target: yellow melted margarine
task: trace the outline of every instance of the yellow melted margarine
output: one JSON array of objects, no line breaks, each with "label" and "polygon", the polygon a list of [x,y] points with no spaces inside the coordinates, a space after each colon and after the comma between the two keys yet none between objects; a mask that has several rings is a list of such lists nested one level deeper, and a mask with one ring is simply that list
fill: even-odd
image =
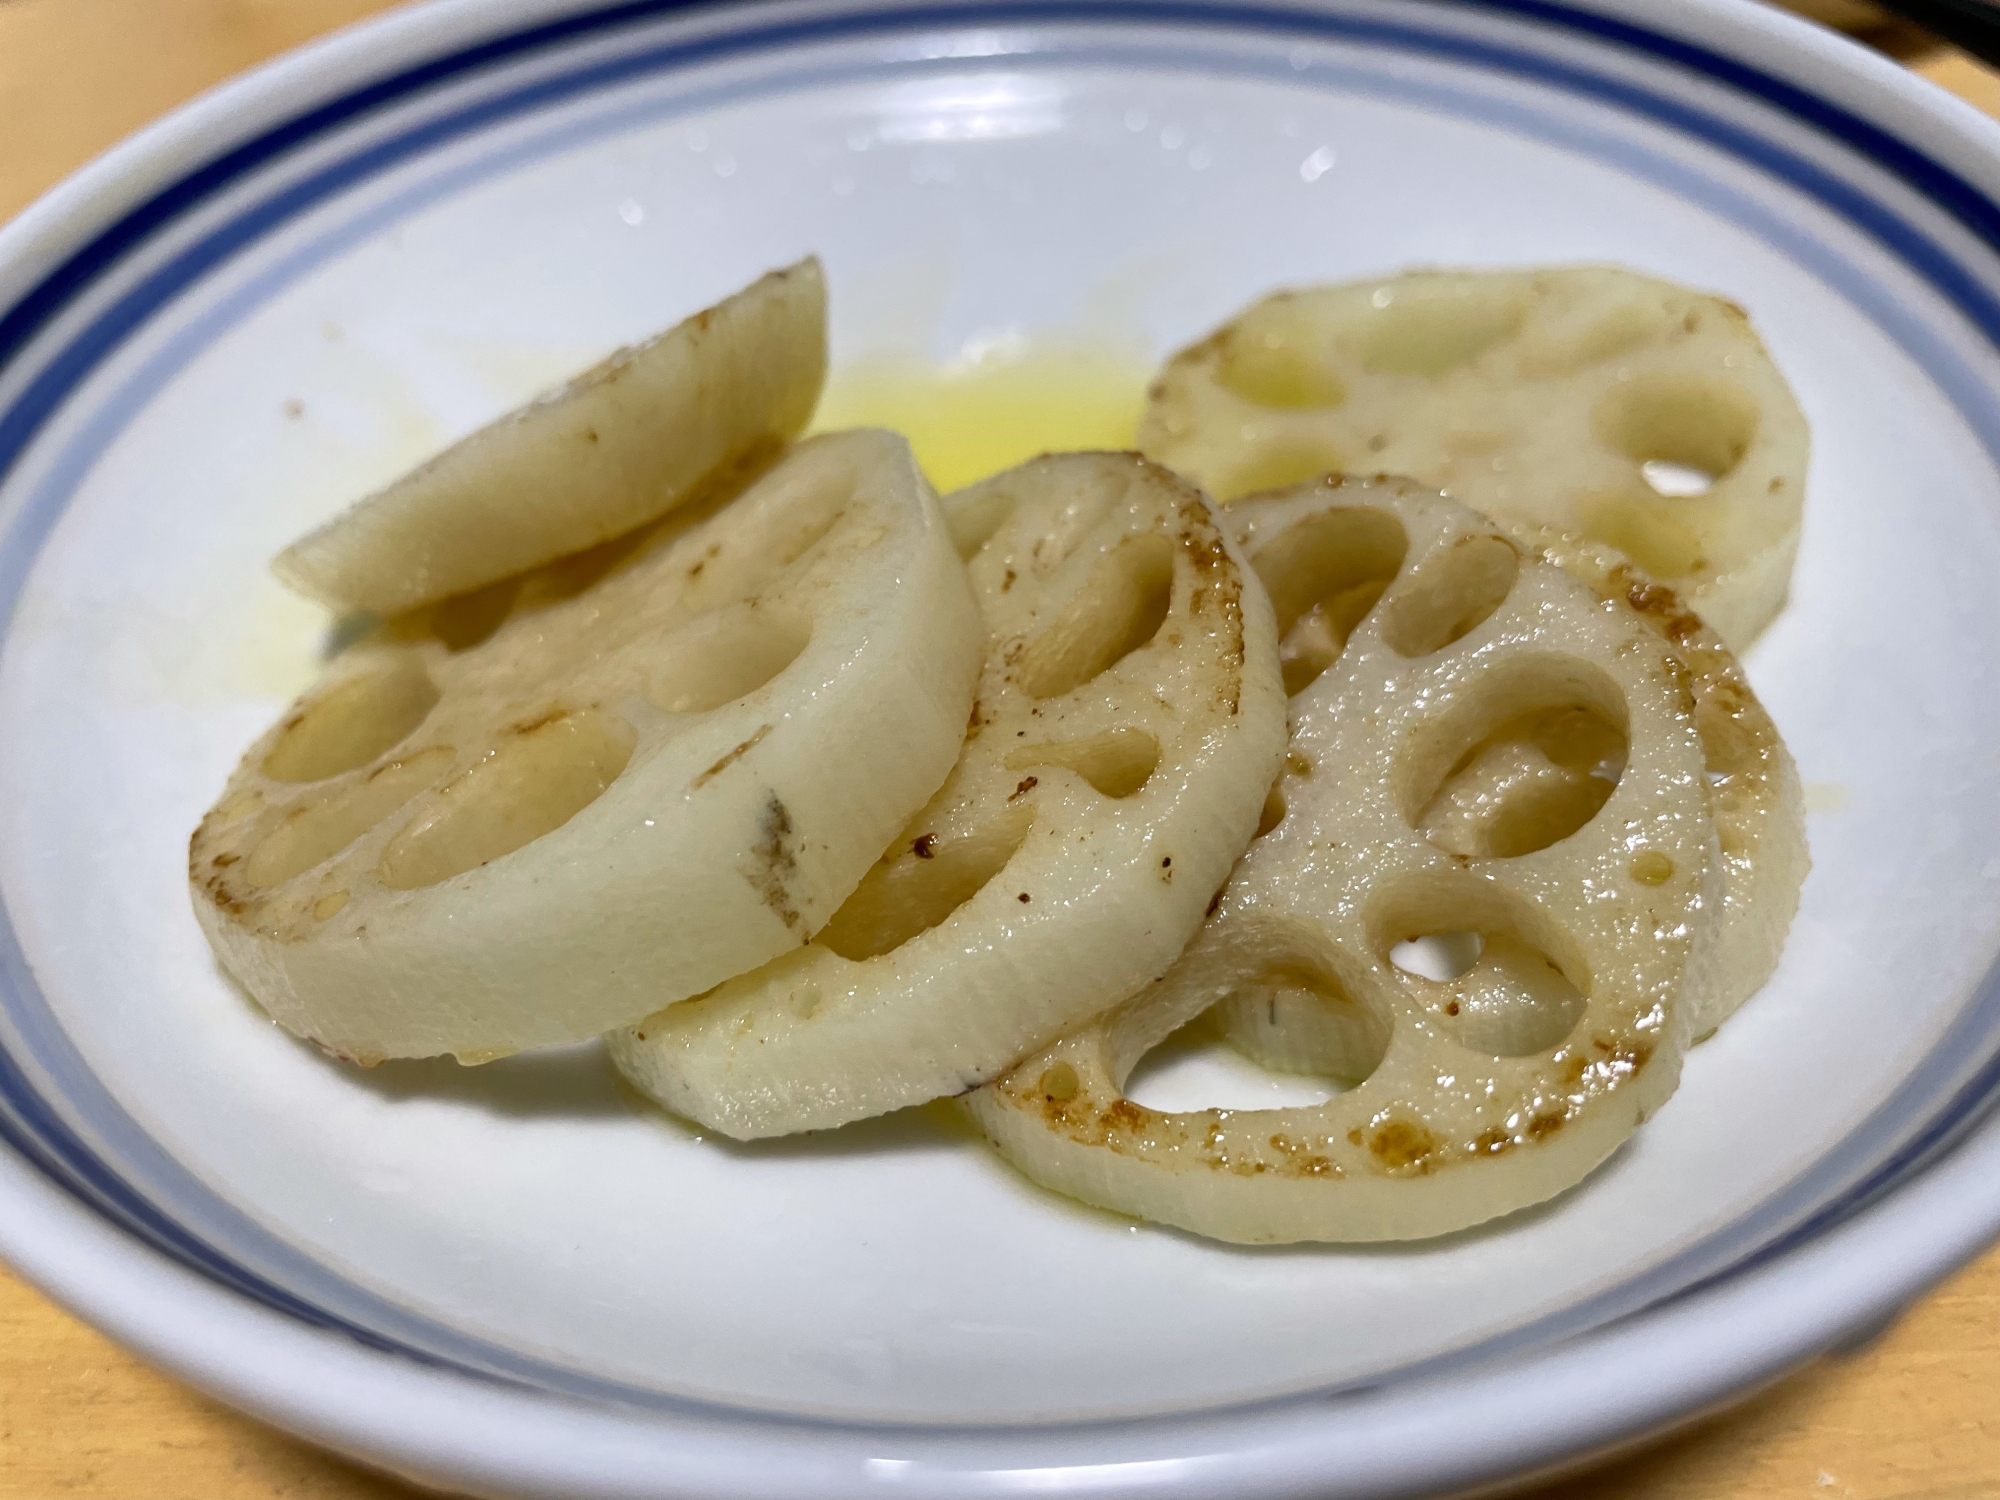
[{"label": "yellow melted margarine", "polygon": [[875,356],[838,369],[832,375],[815,418],[816,432],[863,426],[888,428],[906,435],[924,472],[940,492],[950,491],[1048,451],[1132,448],[1151,370],[1138,356],[1052,344],[1012,343],[940,366],[907,356]]}]

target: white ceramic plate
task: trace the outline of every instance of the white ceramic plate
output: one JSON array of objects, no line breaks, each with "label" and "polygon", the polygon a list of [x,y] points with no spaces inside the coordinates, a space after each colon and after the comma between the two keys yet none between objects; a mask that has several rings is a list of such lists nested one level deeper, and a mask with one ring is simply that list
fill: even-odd
[{"label": "white ceramic plate", "polygon": [[[1690,0],[1662,20],[1641,0],[1263,5],[1156,0],[832,0],[715,7],[462,0],[387,17],[228,86],[115,151],[0,236],[0,1250],[62,1299],[178,1372],[275,1422],[429,1482],[488,1494],[1380,1496],[1463,1488],[1552,1466],[1678,1421],[1875,1322],[2000,1228],[2000,992],[1991,975],[2000,927],[2000,618],[1989,605],[2000,562],[2000,132],[1851,45],[1746,4]],[[809,249],[830,269],[838,358],[1057,334],[1170,348],[1271,286],[1423,263],[1619,262],[1728,293],[1750,308],[1813,421],[1815,466],[1793,600],[1750,664],[1814,791],[1814,873],[1779,977],[1689,1063],[1679,1095],[1580,1191],[1479,1232],[1403,1249],[1236,1251],[1058,1204],[922,1113],[760,1150],[703,1140],[624,1101],[594,1048],[488,1066],[336,1067],[274,1030],[218,976],[188,909],[184,841],[240,751],[312,669],[325,621],[278,590],[263,564],[293,534],[541,384]]]}]

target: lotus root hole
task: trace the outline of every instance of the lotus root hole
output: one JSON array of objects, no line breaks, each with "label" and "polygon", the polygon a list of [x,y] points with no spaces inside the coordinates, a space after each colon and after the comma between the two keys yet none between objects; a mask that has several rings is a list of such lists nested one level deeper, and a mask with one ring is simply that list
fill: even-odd
[{"label": "lotus root hole", "polygon": [[1438,983],[1450,983],[1460,978],[1477,964],[1485,942],[1478,932],[1469,930],[1446,930],[1417,935],[1403,940],[1390,949],[1388,956],[1392,965],[1406,973]]},{"label": "lotus root hole", "polygon": [[1735,469],[1757,434],[1760,408],[1754,396],[1732,380],[1700,372],[1657,372],[1619,384],[1599,400],[1592,423],[1600,439],[1639,467],[1644,478],[1647,465],[1671,466],[1656,472],[1696,477],[1707,482],[1696,492],[1650,486],[1663,494],[1700,493]]},{"label": "lotus root hole", "polygon": [[1328,966],[1302,954],[1269,957],[1238,984],[1213,1012],[1233,1048],[1262,1067],[1278,1073],[1309,1076],[1349,1089],[1363,1082],[1378,1068],[1388,1049],[1393,1024],[1385,1006],[1359,1000]]},{"label": "lotus root hole", "polygon": [[1421,934],[1394,947],[1389,956],[1394,966],[1426,985],[1436,985],[1449,992],[1434,1009],[1445,1031],[1463,1046],[1491,1056],[1512,1057],[1542,1053],[1558,1045],[1572,1033],[1585,1008],[1585,995],[1545,953],[1513,932],[1474,933],[1458,929]]},{"label": "lotus root hole", "polygon": [[645,689],[648,700],[669,713],[704,713],[743,698],[772,681],[802,653],[810,638],[810,623],[804,615],[783,607],[744,601],[713,610],[680,629],[662,645]]},{"label": "lotus root hole", "polygon": [[522,589],[522,580],[516,576],[440,601],[423,611],[422,628],[454,654],[484,643],[494,635],[508,618]]},{"label": "lotus root hole", "polygon": [[850,475],[845,482],[829,487],[823,485],[813,496],[811,502],[786,513],[783,534],[769,550],[769,558],[775,565],[772,572],[796,563],[828,536],[845,516],[845,509],[852,501],[856,490]]},{"label": "lotus root hole", "polygon": [[962,560],[968,562],[981,551],[1013,514],[1016,504],[1015,497],[1004,490],[991,487],[982,487],[968,493],[946,511],[946,521],[952,541]]},{"label": "lotus root hole", "polygon": [[1282,823],[1288,811],[1288,804],[1283,792],[1282,779],[1269,790],[1261,810],[1254,837],[1260,838],[1274,830]]},{"label": "lotus root hole", "polygon": [[518,615],[556,605],[575,598],[603,581],[622,565],[640,555],[655,536],[666,533],[669,525],[683,524],[688,518],[688,508],[683,505],[670,514],[665,523],[657,522],[642,526],[613,539],[551,561],[531,571],[523,579],[511,610]]},{"label": "lotus root hole", "polygon": [[[434,746],[378,768],[365,779],[332,789],[290,809],[254,848],[244,864],[244,879],[253,887],[263,889],[283,883],[339,853],[446,774],[456,757],[450,748]],[[316,919],[324,920],[334,912],[316,913]]]},{"label": "lotus root hole", "polygon": [[388,844],[378,864],[378,877],[391,889],[408,890],[432,885],[496,860],[560,828],[595,801],[619,777],[637,744],[636,730],[617,714],[598,708],[569,711],[558,707],[511,726],[485,758],[444,785],[429,804]]},{"label": "lotus root hole", "polygon": [[1323,1105],[1338,1094],[1341,1086],[1309,1069],[1274,1068],[1246,1052],[1225,1034],[1221,1005],[1176,1030],[1140,1058],[1122,1089],[1124,1097],[1146,1109],[1172,1114],[1213,1109],[1236,1110],[1307,1108]]},{"label": "lotus root hole", "polygon": [[1512,544],[1494,532],[1462,533],[1423,559],[1407,576],[1383,608],[1381,637],[1398,654],[1411,658],[1432,654],[1462,639],[1492,615],[1506,599],[1518,578],[1519,556]]},{"label": "lotus root hole", "polygon": [[[681,575],[682,599],[698,624],[704,612],[719,612],[757,598],[768,608],[781,592],[782,574],[805,561],[849,516],[861,478],[826,449],[807,449],[796,463],[776,472],[752,509],[730,511],[733,525],[720,530],[709,524],[747,491],[760,475],[763,449],[749,467],[734,465],[704,481],[694,498],[648,526],[606,545],[611,555],[600,564],[603,573],[679,548],[686,565]],[[568,581],[587,587],[598,560],[580,553],[569,578],[557,576],[561,561],[531,579],[529,591],[536,601],[561,599]],[[859,550],[869,542],[849,536]]]},{"label": "lotus root hole", "polygon": [[1051,766],[1068,768],[1083,778],[1099,795],[1116,800],[1135,795],[1150,779],[1161,757],[1158,739],[1143,730],[1125,728],[1074,740],[1022,746],[1005,757],[1004,765],[1012,771]]},{"label": "lotus root hole", "polygon": [[1408,550],[1407,533],[1394,514],[1365,505],[1326,510],[1298,522],[1258,546],[1250,561],[1271,597],[1277,619],[1286,692],[1294,695],[1310,685],[1341,655],[1352,632],[1369,613],[1401,569]]},{"label": "lotus root hole", "polygon": [[762,535],[742,538],[730,548],[728,560],[719,572],[742,597],[756,592],[777,574],[802,559],[835,529],[854,503],[861,477],[847,468],[823,463],[801,464],[783,472],[779,482],[786,486],[763,514]]},{"label": "lotus root hole", "polygon": [[976,830],[961,835],[922,834],[898,841],[891,856],[877,863],[814,940],[846,959],[860,961],[886,954],[941,924],[996,878],[1026,838],[1032,824],[1033,811],[1024,802]]},{"label": "lotus root hole", "polygon": [[1532,378],[1555,378],[1598,365],[1658,337],[1670,319],[1667,309],[1656,301],[1627,301],[1607,311],[1581,328],[1550,328],[1538,336],[1531,334],[1522,351],[1522,372]]},{"label": "lotus root hole", "polygon": [[1164,536],[1154,533],[1125,538],[1096,564],[1084,586],[1064,604],[1059,615],[1029,643],[1020,655],[1016,680],[1032,698],[1044,699],[1064,694],[1091,681],[1152,640],[1169,613],[1174,573],[1172,543]]},{"label": "lotus root hole", "polygon": [[1371,300],[1371,307],[1352,336],[1357,356],[1371,373],[1436,378],[1465,365],[1520,333],[1529,306],[1522,289],[1479,284],[1425,286],[1418,284],[1396,289],[1378,289]]},{"label": "lotus root hole", "polygon": [[1226,501],[1269,490],[1277,489],[1344,471],[1347,466],[1344,452],[1323,435],[1304,433],[1294,433],[1253,444],[1245,444],[1237,464],[1217,481],[1216,493]]},{"label": "lotus root hole", "polygon": [[1466,858],[1512,858],[1534,853],[1578,832],[1595,818],[1619,784],[1630,751],[1623,695],[1600,670],[1583,662],[1534,660],[1511,671],[1490,673],[1456,713],[1416,736],[1407,786],[1412,825],[1436,847]]},{"label": "lotus root hole", "polygon": [[1708,492],[1713,486],[1716,476],[1699,468],[1662,459],[1647,460],[1641,467],[1641,474],[1648,487],[1660,496],[1669,498],[1697,496]]},{"label": "lotus root hole", "polygon": [[411,734],[423,722],[442,695],[415,655],[399,654],[342,679],[303,705],[292,717],[263,761],[262,770],[275,781],[301,783],[324,780],[367,765]]},{"label": "lotus root hole", "polygon": [[1282,410],[1330,410],[1342,406],[1348,398],[1348,388],[1327,362],[1324,351],[1309,339],[1302,339],[1294,331],[1271,327],[1246,327],[1225,338],[1214,377],[1224,389],[1255,405]]}]

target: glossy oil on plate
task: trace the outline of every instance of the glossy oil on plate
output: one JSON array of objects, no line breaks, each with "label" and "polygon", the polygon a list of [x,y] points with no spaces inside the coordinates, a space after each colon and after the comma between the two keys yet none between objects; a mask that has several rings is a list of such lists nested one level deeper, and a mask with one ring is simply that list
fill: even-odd
[{"label": "glossy oil on plate", "polygon": [[[1640,4],[1036,4],[441,5],[369,26],[221,91],[99,164],[0,237],[0,1249],[59,1295],[162,1361],[271,1419],[430,1482],[497,1494],[819,1495],[1429,1493],[1546,1467],[1681,1418],[1874,1321],[2000,1226],[1989,1105],[2000,1017],[1990,973],[2000,935],[2000,620],[1986,603],[2000,568],[2000,162],[1992,129],[1854,48],[1743,4],[1688,4],[1664,32]],[[275,584],[265,563],[292,536],[539,387],[808,251],[827,262],[837,362],[959,359],[1043,342],[1155,360],[1272,287],[1409,267],[1615,262],[1726,294],[1749,309],[1813,423],[1809,501],[1792,602],[1747,661],[1809,784],[1814,870],[1778,977],[1689,1062],[1672,1103],[1580,1190],[1479,1231],[1403,1248],[1236,1250],[1070,1206],[1025,1184],[938,1108],[754,1149],[703,1137],[622,1094],[595,1046],[464,1070],[447,1061],[349,1070],[279,1033],[216,970],[188,907],[185,840],[241,751],[315,671],[329,622]],[[1153,1077],[1156,1103],[1214,1103],[1215,1078],[1190,1067]]]}]

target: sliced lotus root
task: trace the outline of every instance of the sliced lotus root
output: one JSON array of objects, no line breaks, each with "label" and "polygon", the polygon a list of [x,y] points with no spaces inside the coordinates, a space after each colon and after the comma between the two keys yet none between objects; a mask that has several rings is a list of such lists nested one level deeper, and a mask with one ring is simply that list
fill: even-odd
[{"label": "sliced lotus root", "polygon": [[775,273],[638,346],[620,349],[591,369],[473,434],[287,548],[272,565],[286,585],[336,607],[390,615],[487,585],[623,534],[698,495],[709,477],[779,447],[802,432],[814,411],[826,371],[826,296],[820,264],[811,258]]},{"label": "sliced lotus root", "polygon": [[1040,458],[951,497],[946,504],[991,634],[971,729],[955,771],[811,944],[694,1001],[665,1009],[611,1040],[613,1057],[629,1080],[673,1110],[739,1139],[828,1127],[971,1088],[1147,983],[1172,963],[1253,832],[1283,751],[1285,706],[1269,609],[1205,498],[1185,482],[1132,454],[1077,454]]},{"label": "sliced lotus root", "polygon": [[715,513],[532,574],[492,611],[476,596],[357,644],[249,753],[194,836],[189,857],[196,910],[224,966],[285,1027],[355,1061],[453,1052],[465,1061],[594,1036],[803,944],[853,890],[886,842],[941,784],[956,760],[984,647],[983,624],[934,499],[900,437],[857,431],[809,441]]},{"label": "sliced lotus root", "polygon": [[[1627,604],[1674,647],[1689,672],[1722,860],[1724,895],[1714,943],[1713,982],[1695,1001],[1691,1025],[1696,1040],[1709,1034],[1767,981],[1779,961],[1809,865],[1803,795],[1793,758],[1732,653],[1669,589],[1649,579],[1613,549],[1547,528],[1516,527],[1511,532],[1523,546],[1587,583],[1601,598]],[[1553,759],[1531,734],[1486,761],[1476,797],[1460,796],[1445,815],[1460,816],[1468,806],[1491,818],[1509,793],[1593,805],[1600,786],[1592,747],[1582,738],[1570,741],[1570,755]],[[1316,1072],[1327,1045],[1319,1036],[1329,1019],[1323,1008],[1270,1006],[1238,1000],[1217,1008],[1227,1035],[1239,1048],[1269,1066],[1297,1072]],[[1310,624],[1286,644],[1288,672],[1324,659]],[[1230,516],[1253,526],[1262,510],[1255,504],[1232,507]],[[1373,604],[1373,593],[1363,590],[1354,604]],[[1301,641],[1315,647],[1300,656]]]},{"label": "sliced lotus root", "polygon": [[1795,398],[1740,308],[1724,300],[1609,266],[1494,273],[1415,272],[1391,279],[1276,293],[1170,361],[1154,384],[1140,446],[1226,499],[1334,471],[1412,475],[1499,519],[1556,526],[1614,546],[1682,596],[1733,649],[1746,647],[1784,604],[1798,539],[1808,452],[1808,428]]},{"label": "sliced lotus root", "polygon": [[1722,641],[1665,586],[1652,581],[1613,549],[1546,528],[1515,527],[1512,532],[1523,545],[1586,582],[1602,598],[1630,604],[1654,630],[1672,643],[1689,671],[1722,859],[1725,898],[1715,936],[1715,982],[1696,1004],[1692,1035],[1702,1039],[1763,986],[1777,966],[1810,864],[1803,792],[1793,758],[1736,660]]},{"label": "sliced lotus root", "polygon": [[[1156,984],[969,1097],[971,1112],[1004,1155],[1039,1183],[1090,1202],[1235,1242],[1386,1240],[1444,1234],[1544,1199],[1581,1179],[1670,1095],[1708,971],[1721,876],[1687,670],[1640,614],[1520,549],[1482,517],[1402,480],[1316,483],[1248,502],[1232,514],[1272,598],[1293,682],[1292,736],[1268,831],[1249,850],[1187,954]],[[1124,1082],[1147,1051],[1219,1002],[1263,1012],[1277,1034],[1315,1046],[1314,1069],[1351,1085],[1322,1107],[1162,1113],[1124,1096]],[[1392,959],[1412,939],[1462,933],[1477,959],[1454,978],[1423,978]]]}]

